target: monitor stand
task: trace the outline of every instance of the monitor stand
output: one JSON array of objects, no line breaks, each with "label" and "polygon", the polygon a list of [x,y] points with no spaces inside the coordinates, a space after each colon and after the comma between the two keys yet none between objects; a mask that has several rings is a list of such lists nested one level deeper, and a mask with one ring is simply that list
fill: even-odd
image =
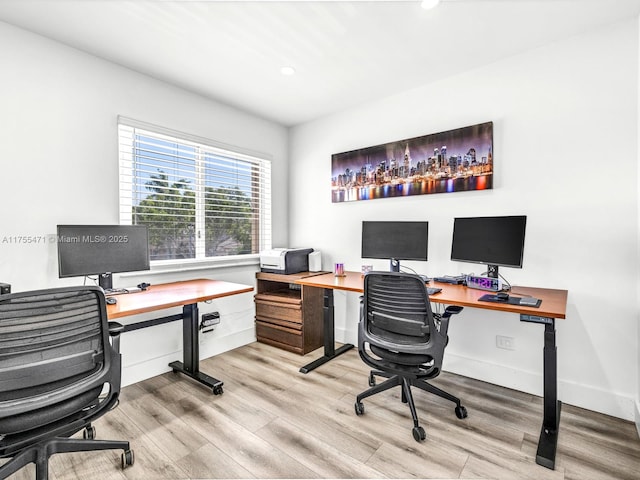
[{"label": "monitor stand", "polygon": [[110,290],[113,288],[113,281],[112,274],[110,273],[102,273],[104,274],[99,274],[99,286],[103,288],[105,291]]},{"label": "monitor stand", "polygon": [[498,265],[488,265],[487,268],[487,276],[491,278],[499,278],[498,267]]},{"label": "monitor stand", "polygon": [[396,259],[392,258],[390,260],[390,272],[400,272],[400,261]]}]

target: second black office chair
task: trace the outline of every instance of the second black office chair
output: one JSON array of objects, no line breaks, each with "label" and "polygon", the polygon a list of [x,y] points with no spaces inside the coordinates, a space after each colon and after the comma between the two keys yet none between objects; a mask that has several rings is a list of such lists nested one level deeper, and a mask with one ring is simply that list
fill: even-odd
[{"label": "second black office chair", "polygon": [[[456,403],[455,414],[460,419],[467,417],[467,411],[458,398],[425,381],[434,378],[440,374],[447,337],[449,317],[462,311],[462,307],[449,306],[441,316],[432,312],[428,295],[423,280],[419,276],[392,272],[370,272],[364,278],[364,294],[361,305],[358,339],[359,354],[365,363],[376,370],[371,371],[369,378],[371,388],[356,396],[355,411],[358,416],[364,413],[363,399],[396,386],[402,386],[402,402],[408,403],[414,422],[412,433],[417,442],[426,439],[425,430],[420,426],[411,390],[412,386],[434,394]],[[375,376],[388,378],[383,383],[376,385]]]}]

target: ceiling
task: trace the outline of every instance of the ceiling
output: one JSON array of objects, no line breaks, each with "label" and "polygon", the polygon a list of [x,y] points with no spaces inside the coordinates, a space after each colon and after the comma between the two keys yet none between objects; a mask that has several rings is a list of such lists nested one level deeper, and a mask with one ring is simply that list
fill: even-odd
[{"label": "ceiling", "polygon": [[[445,0],[434,10],[423,10],[419,1],[256,1],[134,0],[0,0],[0,20],[36,33],[134,70],[288,126],[299,124],[366,102],[426,84],[556,40],[599,28],[626,18],[637,18],[640,11],[640,0]],[[279,71],[285,65],[295,67],[295,75],[284,76]]]}]

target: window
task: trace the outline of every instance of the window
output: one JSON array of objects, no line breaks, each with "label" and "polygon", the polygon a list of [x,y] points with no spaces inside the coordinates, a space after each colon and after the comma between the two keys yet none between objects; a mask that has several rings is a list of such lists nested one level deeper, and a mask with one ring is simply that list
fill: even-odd
[{"label": "window", "polygon": [[271,194],[270,161],[234,148],[223,147],[212,141],[118,117],[120,169],[120,224],[147,225],[149,229],[150,260],[203,259],[226,256],[258,254],[260,250],[271,248]]}]

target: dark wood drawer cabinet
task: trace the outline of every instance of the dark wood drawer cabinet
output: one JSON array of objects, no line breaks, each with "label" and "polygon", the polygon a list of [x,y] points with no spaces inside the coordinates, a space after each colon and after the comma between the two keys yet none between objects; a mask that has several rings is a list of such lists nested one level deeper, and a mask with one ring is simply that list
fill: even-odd
[{"label": "dark wood drawer cabinet", "polygon": [[280,321],[292,322],[301,325],[302,323],[302,299],[292,299],[293,301],[286,300],[281,298],[274,299],[275,297],[258,294],[255,296],[256,316],[265,321],[272,321],[277,324]]},{"label": "dark wood drawer cabinet", "polygon": [[257,292],[255,296],[256,324],[256,330],[257,340],[277,347],[303,355],[323,346],[323,293],[321,289],[296,285],[294,280],[325,272],[305,272],[288,275],[258,272],[256,276],[257,282]]}]

